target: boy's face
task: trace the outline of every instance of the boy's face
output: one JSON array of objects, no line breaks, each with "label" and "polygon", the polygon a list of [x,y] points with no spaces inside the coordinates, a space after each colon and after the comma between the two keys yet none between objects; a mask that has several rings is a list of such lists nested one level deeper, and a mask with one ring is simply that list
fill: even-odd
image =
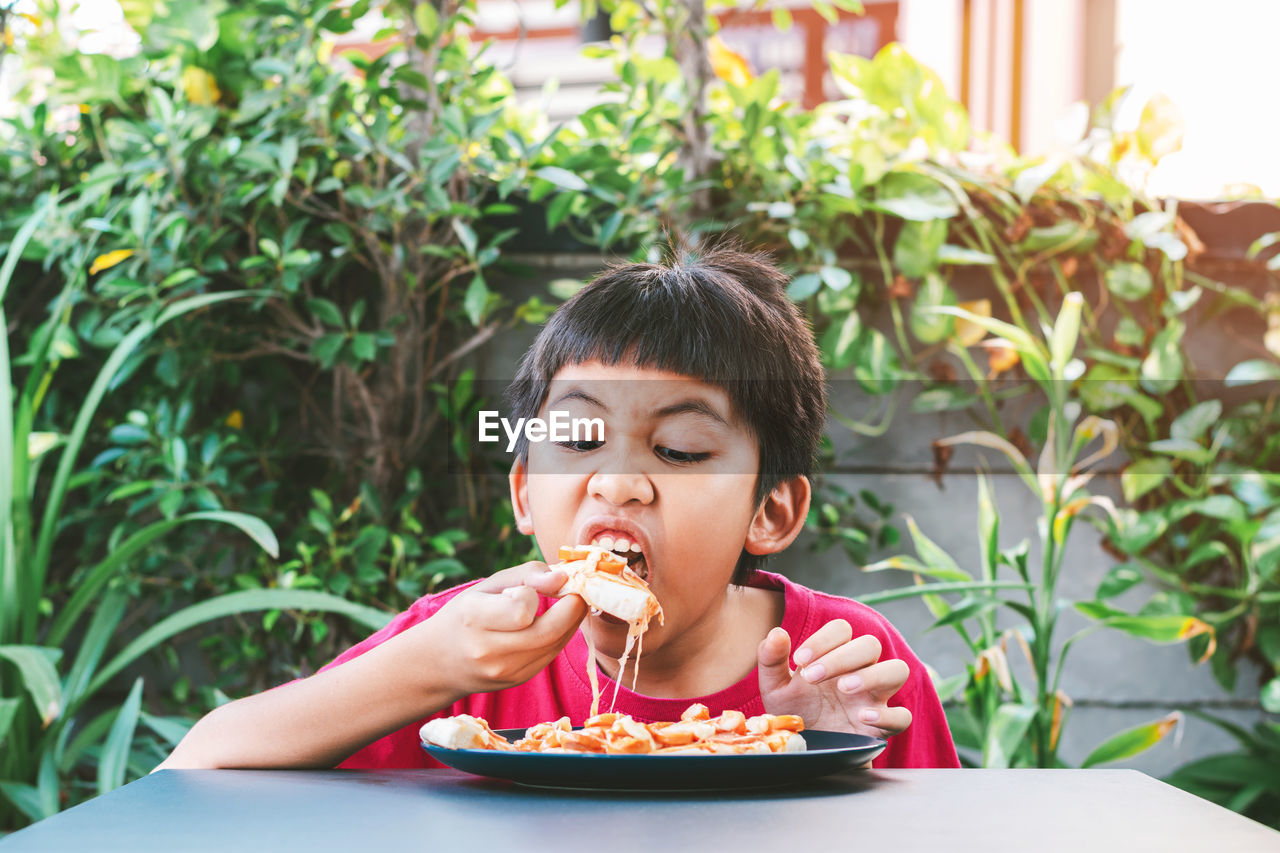
[{"label": "boy's face", "polygon": [[[550,410],[567,411],[571,418],[600,418],[604,424],[604,441],[530,442],[526,470],[517,465],[512,474],[513,495],[522,532],[533,534],[548,562],[555,563],[560,545],[591,544],[605,537],[640,544],[644,559],[635,566],[646,578],[664,610],[665,625],[654,623],[645,637],[645,653],[661,648],[665,638],[677,637],[696,625],[714,623],[744,544],[755,553],[764,553],[753,546],[753,492],[759,468],[757,441],[732,411],[726,391],[689,377],[653,369],[593,362],[567,366],[556,373],[539,417],[546,419]],[[604,654],[618,655],[627,627],[611,617],[591,616],[585,626]]]}]

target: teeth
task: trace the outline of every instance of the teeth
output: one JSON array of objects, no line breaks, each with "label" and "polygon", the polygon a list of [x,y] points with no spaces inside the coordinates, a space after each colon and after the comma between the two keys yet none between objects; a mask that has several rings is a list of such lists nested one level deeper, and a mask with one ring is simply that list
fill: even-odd
[{"label": "teeth", "polygon": [[625,538],[619,538],[613,542],[612,550],[622,552],[626,552],[630,546],[630,541]]},{"label": "teeth", "polygon": [[603,536],[598,541],[599,546],[605,549],[612,550],[614,539],[608,536]]},{"label": "teeth", "polygon": [[641,546],[637,543],[632,543],[630,547],[630,551],[637,553],[641,553]]}]

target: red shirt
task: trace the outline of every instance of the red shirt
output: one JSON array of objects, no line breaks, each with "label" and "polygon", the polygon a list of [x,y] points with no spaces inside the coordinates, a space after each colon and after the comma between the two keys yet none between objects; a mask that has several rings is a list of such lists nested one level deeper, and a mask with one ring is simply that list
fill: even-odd
[{"label": "red shirt", "polygon": [[[749,585],[784,592],[785,608],[782,626],[790,636],[793,650],[825,623],[841,617],[851,624],[854,636],[875,635],[883,645],[881,659],[902,659],[911,670],[906,684],[888,701],[891,706],[905,706],[913,713],[910,728],[890,738],[888,747],[873,763],[878,768],[959,768],[957,755],[939,699],[923,664],[888,620],[869,607],[847,599],[811,590],[772,573],[757,572]],[[490,693],[472,695],[442,711],[411,724],[364,747],[339,765],[345,768],[417,768],[442,766],[428,757],[419,744],[419,729],[428,719],[463,714],[483,717],[494,729],[523,728],[568,716],[575,726],[588,718],[592,696],[586,669],[587,648],[583,635],[579,631],[549,666],[522,685]],[[748,676],[728,688],[708,696],[677,699],[651,698],[620,686],[615,710],[647,722],[678,720],[682,712],[695,701],[706,705],[713,716],[734,708],[749,716],[765,713],[755,669]],[[330,666],[341,665],[434,614],[441,606],[472,584],[465,585],[421,598],[381,630],[340,655]],[[600,671],[601,708],[607,708],[616,684]]]}]

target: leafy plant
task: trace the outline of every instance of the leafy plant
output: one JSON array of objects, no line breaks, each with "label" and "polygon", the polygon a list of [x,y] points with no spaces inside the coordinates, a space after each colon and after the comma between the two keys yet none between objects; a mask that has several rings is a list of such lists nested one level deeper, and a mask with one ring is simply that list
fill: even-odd
[{"label": "leafy plant", "polygon": [[[139,317],[111,352],[77,411],[74,424],[67,434],[32,430],[64,355],[56,344],[68,325],[72,297],[83,284],[85,265],[71,274],[52,311],[52,319],[37,331],[20,361],[27,370],[16,397],[7,337],[0,339],[0,469],[10,474],[0,479],[0,706],[0,789],[6,801],[0,825],[11,827],[21,818],[37,821],[83,795],[81,778],[86,767],[96,765],[96,792],[104,792],[122,784],[130,769],[135,730],[141,722],[163,737],[175,735],[173,723],[141,712],[142,678],[138,678],[121,708],[97,709],[93,703],[112,679],[149,650],[200,623],[235,613],[289,606],[331,609],[379,626],[386,616],[327,595],[268,591],[222,595],[172,613],[119,647],[129,599],[119,580],[131,559],[181,524],[220,524],[234,526],[271,554],[277,551],[275,536],[261,520],[244,514],[210,509],[155,521],[130,534],[96,562],[76,569],[67,579],[49,572],[56,539],[66,531],[62,511],[68,493],[96,474],[75,469],[91,423],[123,364],[161,327],[186,314],[249,295],[239,290],[180,299]],[[14,237],[0,269],[0,306],[28,242],[58,201],[47,196]],[[46,489],[39,489],[41,462],[57,456],[58,465]],[[87,262],[92,243],[88,244],[81,259]],[[0,325],[8,328],[1,306]],[[63,599],[62,583],[72,592]]]},{"label": "leafy plant", "polygon": [[1240,744],[1239,751],[1209,756],[1185,764],[1164,780],[1169,783],[1280,830],[1280,757],[1280,724],[1270,720],[1259,721],[1252,731],[1203,712],[1193,712],[1197,716],[1214,724],[1234,737]]},{"label": "leafy plant", "polygon": [[[938,307],[934,311],[976,324],[1013,348],[1047,399],[1047,439],[1038,463],[1034,468],[1018,448],[992,431],[972,431],[937,441],[939,449],[968,444],[1000,451],[1041,509],[1035,545],[1026,539],[1011,548],[1000,548],[999,519],[990,485],[984,474],[978,477],[978,535],[980,572],[968,572],[909,521],[917,557],[900,556],[865,567],[867,571],[898,569],[935,580],[955,582],[963,597],[952,602],[927,585],[910,591],[921,595],[936,619],[934,627],[952,627],[975,657],[965,672],[944,681],[940,693],[962,699],[948,714],[953,734],[968,763],[988,767],[1060,767],[1058,748],[1072,702],[1060,685],[1070,649],[1080,638],[1105,627],[1158,643],[1176,642],[1204,634],[1213,643],[1213,628],[1192,616],[1124,612],[1099,600],[1069,602],[1058,593],[1064,557],[1077,514],[1093,506],[1115,513],[1110,499],[1086,492],[1093,466],[1110,456],[1118,444],[1116,424],[1093,415],[1078,417],[1068,394],[1068,378],[1084,368],[1075,358],[1083,300],[1078,294],[1068,294],[1046,340],[1035,337],[1010,324],[954,307]],[[1125,759],[1153,745],[1175,727],[1176,713],[1104,740],[1083,761],[1085,767]],[[1059,621],[1069,606],[1093,622],[1056,644]],[[1031,669],[1030,684],[1021,683],[1009,661],[1011,639],[1022,650]],[[1018,617],[1018,626],[1002,632],[997,629],[997,612],[1005,609]],[[1007,593],[996,584],[1009,579],[1018,589]]]}]

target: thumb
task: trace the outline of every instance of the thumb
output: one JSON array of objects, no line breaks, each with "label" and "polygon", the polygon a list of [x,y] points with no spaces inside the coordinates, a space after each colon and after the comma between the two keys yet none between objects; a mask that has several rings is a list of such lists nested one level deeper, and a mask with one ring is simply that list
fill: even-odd
[{"label": "thumb", "polygon": [[758,660],[759,684],[761,693],[766,694],[785,687],[791,683],[792,673],[788,663],[791,645],[789,636],[785,630],[780,627],[774,627],[759,645],[757,654]]},{"label": "thumb", "polygon": [[495,593],[474,593],[469,596],[467,601],[475,620],[474,624],[484,630],[505,632],[523,630],[532,624],[537,614],[539,603],[537,593],[526,587],[516,586],[507,588]]}]

